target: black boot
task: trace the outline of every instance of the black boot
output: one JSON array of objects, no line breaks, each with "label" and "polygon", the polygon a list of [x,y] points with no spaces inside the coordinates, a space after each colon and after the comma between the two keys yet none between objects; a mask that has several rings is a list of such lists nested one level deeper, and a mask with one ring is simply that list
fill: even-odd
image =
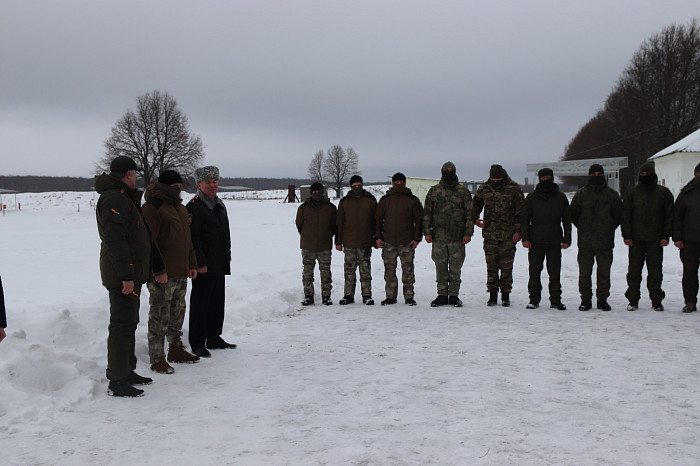
[{"label": "black boot", "polygon": [[443,306],[448,304],[448,296],[440,295],[439,295],[430,303],[431,307],[436,307]]},{"label": "black boot", "polygon": [[589,299],[582,299],[581,303],[578,309],[580,311],[589,311],[592,307],[592,301]]},{"label": "black boot", "polygon": [[488,306],[495,306],[497,303],[498,296],[498,292],[496,291],[494,292],[490,292],[490,297],[487,303]]},{"label": "black boot", "polygon": [[462,307],[463,305],[462,301],[457,297],[459,296],[449,296],[448,299],[448,304],[455,307]]},{"label": "black boot", "polygon": [[510,306],[509,293],[504,293],[506,292],[502,293],[502,306],[507,307],[509,307]]}]

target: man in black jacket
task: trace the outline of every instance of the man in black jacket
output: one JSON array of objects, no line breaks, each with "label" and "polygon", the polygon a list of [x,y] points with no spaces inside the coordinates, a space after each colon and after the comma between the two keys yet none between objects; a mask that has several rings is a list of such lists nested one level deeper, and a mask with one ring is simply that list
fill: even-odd
[{"label": "man in black jacket", "polygon": [[192,282],[189,323],[189,343],[195,355],[206,358],[211,357],[210,349],[221,349],[236,348],[235,344],[228,343],[222,339],[224,316],[225,284],[225,275],[230,275],[231,247],[229,224],[226,208],[222,200],[217,195],[218,191],[219,169],[213,165],[195,169],[194,177],[198,187],[197,195],[186,205],[189,217],[192,242],[195,248],[198,273]]},{"label": "man in black jacket", "polygon": [[553,172],[550,168],[543,168],[538,172],[539,182],[534,191],[529,194],[524,202],[520,222],[523,246],[528,249],[529,271],[528,288],[530,299],[527,309],[535,309],[539,307],[542,288],[540,277],[545,258],[547,262],[547,269],[549,277],[549,285],[550,307],[565,311],[566,307],[561,300],[562,293],[560,280],[561,262],[561,250],[569,247],[571,243],[571,223],[568,212],[569,202],[565,195],[559,190],[558,185],[554,183]]},{"label": "man in black jacket", "polygon": [[685,303],[683,312],[689,313],[697,311],[698,279],[698,272],[700,264],[700,163],[694,169],[694,179],[684,187],[676,200],[674,208],[673,240],[676,247],[680,248],[680,255],[683,266],[682,286]]}]

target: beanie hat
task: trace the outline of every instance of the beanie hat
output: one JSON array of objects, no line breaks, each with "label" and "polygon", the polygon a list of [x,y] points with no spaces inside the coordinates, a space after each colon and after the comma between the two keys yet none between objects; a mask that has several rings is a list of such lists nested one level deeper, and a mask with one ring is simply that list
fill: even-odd
[{"label": "beanie hat", "polygon": [[324,187],[322,183],[318,182],[314,182],[310,187],[310,192],[321,191],[323,192],[324,191]]},{"label": "beanie hat", "polygon": [[605,173],[603,168],[602,165],[598,164],[593,164],[589,169],[589,175],[590,175],[595,172]]},{"label": "beanie hat", "polygon": [[195,179],[196,183],[209,179],[214,179],[219,180],[219,169],[214,166],[206,166],[195,169],[193,174]]},{"label": "beanie hat", "polygon": [[538,173],[538,178],[542,178],[544,176],[554,176],[553,174],[553,170],[549,168],[542,168]]},{"label": "beanie hat", "polygon": [[441,171],[444,172],[451,168],[452,170],[456,171],[456,166],[450,161],[449,161],[442,165]]},{"label": "beanie hat", "polygon": [[399,172],[398,172],[392,176],[392,182],[397,181],[406,181],[406,179],[405,175]]},{"label": "beanie hat", "polygon": [[126,156],[118,156],[111,161],[110,166],[110,173],[124,173],[128,171],[142,171],[144,168],[137,166],[136,162],[130,157]]},{"label": "beanie hat", "polygon": [[349,183],[351,185],[355,183],[363,183],[363,180],[361,176],[357,175],[354,175],[350,178]]},{"label": "beanie hat", "polygon": [[655,165],[653,161],[649,161],[642,164],[639,169],[639,173],[645,172],[653,174],[655,174]]},{"label": "beanie hat", "polygon": [[166,185],[170,185],[178,183],[183,183],[182,177],[177,171],[173,170],[163,170],[160,174],[157,181]]},{"label": "beanie hat", "polygon": [[490,170],[489,177],[493,179],[498,179],[505,178],[506,176],[506,172],[501,165],[497,164],[495,164],[491,166]]}]

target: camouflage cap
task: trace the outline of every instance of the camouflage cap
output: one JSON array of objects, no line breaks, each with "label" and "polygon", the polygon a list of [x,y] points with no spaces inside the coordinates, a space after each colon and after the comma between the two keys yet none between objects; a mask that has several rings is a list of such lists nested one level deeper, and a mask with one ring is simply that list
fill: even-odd
[{"label": "camouflage cap", "polygon": [[193,174],[196,183],[209,179],[214,179],[219,180],[219,169],[214,166],[206,166],[195,169]]}]

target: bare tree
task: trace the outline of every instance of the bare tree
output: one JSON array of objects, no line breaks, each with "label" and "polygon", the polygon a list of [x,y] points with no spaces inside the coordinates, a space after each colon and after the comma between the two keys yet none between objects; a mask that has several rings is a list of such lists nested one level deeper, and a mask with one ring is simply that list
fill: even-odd
[{"label": "bare tree", "polygon": [[118,156],[127,156],[132,158],[143,167],[143,176],[146,186],[156,180],[158,172],[168,169],[178,170],[182,175],[188,175],[204,160],[204,148],[201,138],[193,134],[189,129],[187,117],[179,108],[175,99],[166,92],[153,91],[137,98],[136,111],[127,110],[123,117],[113,126],[110,137],[104,142],[105,152],[97,165],[98,172],[107,170],[112,159]]},{"label": "bare tree", "polygon": [[313,183],[317,181],[323,183],[323,172],[324,154],[323,150],[318,150],[314,155],[309,165],[307,174],[309,178]]},{"label": "bare tree", "polygon": [[338,145],[334,145],[327,151],[327,155],[324,164],[324,175],[329,184],[335,189],[337,199],[341,196],[343,185],[348,182],[349,178],[355,174],[360,174],[357,170],[359,161],[359,155],[351,148],[344,149]]}]

